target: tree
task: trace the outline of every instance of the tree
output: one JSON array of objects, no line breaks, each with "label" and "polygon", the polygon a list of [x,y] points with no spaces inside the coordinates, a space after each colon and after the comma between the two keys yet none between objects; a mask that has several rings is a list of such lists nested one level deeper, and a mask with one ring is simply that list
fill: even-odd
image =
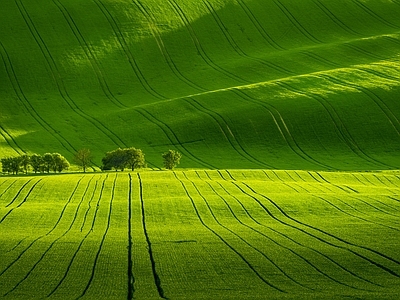
[{"label": "tree", "polygon": [[32,168],[35,173],[39,172],[43,172],[43,170],[44,162],[42,156],[37,154],[34,154],[30,156],[30,164]]},{"label": "tree", "polygon": [[20,156],[20,164],[23,169],[25,172],[26,175],[28,173],[28,169],[30,164],[30,156],[26,154],[24,154]]},{"label": "tree", "polygon": [[12,172],[11,167],[12,158],[8,157],[6,158],[2,158],[1,160],[2,168],[2,172],[5,173],[10,173]]},{"label": "tree", "polygon": [[58,171],[59,173],[69,168],[70,164],[69,163],[65,157],[58,153],[54,153],[52,154],[53,160],[53,170],[54,172]]},{"label": "tree", "polygon": [[178,163],[179,165],[181,157],[181,154],[177,151],[173,150],[169,150],[168,152],[162,154],[162,156],[164,160],[164,167],[167,169],[171,170],[175,168]]},{"label": "tree", "polygon": [[144,155],[144,154],[141,149],[137,149],[133,147],[124,149],[122,150],[125,152],[127,160],[127,165],[130,166],[131,170],[134,171],[134,169],[141,168],[146,166]]},{"label": "tree", "polygon": [[53,170],[54,164],[53,155],[49,153],[45,153],[43,156],[43,162],[44,172],[45,170],[48,174],[52,168]]},{"label": "tree", "polygon": [[81,167],[82,167],[84,173],[86,172],[86,168],[89,167],[92,159],[91,151],[88,149],[84,148],[84,149],[77,150],[79,151],[75,154],[74,161]]},{"label": "tree", "polygon": [[113,168],[116,170],[120,169],[122,172],[127,165],[128,159],[127,153],[122,149],[120,148],[117,149],[106,153],[106,157],[102,158],[103,165],[102,169],[105,170],[110,170]]}]

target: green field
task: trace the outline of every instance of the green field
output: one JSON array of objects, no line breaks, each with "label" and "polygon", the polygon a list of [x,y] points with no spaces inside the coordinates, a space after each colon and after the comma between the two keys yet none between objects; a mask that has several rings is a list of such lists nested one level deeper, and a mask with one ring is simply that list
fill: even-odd
[{"label": "green field", "polygon": [[0,178],[0,299],[76,299],[80,298],[93,299],[255,299],[395,299],[400,293],[400,199],[400,173],[392,171],[373,173],[241,170],[217,171],[192,170],[171,172],[161,171],[134,173],[116,172],[100,174],[21,177]]},{"label": "green field", "polygon": [[[89,148],[93,154],[93,173],[79,174],[73,164],[69,174],[0,176],[0,299],[11,299],[278,299],[395,299],[400,293],[400,97],[400,0],[2,0],[0,14],[0,158],[25,154],[62,153],[71,163],[78,149]],[[119,148],[142,148],[149,168],[138,172],[99,172],[104,153]],[[183,154],[180,168],[173,172],[162,171],[162,154],[171,148]]]},{"label": "green field", "polygon": [[77,149],[88,147],[95,153],[95,162],[98,167],[105,152],[116,148],[133,146],[143,150],[151,167],[162,167],[161,153],[171,148],[183,153],[182,167],[189,168],[352,170],[399,169],[400,129],[399,83],[400,79],[400,0],[205,0],[199,1],[179,0],[91,0],[61,0],[43,1],[3,0],[0,15],[0,102],[0,154],[15,155],[26,152],[31,153],[59,152],[70,160]]}]

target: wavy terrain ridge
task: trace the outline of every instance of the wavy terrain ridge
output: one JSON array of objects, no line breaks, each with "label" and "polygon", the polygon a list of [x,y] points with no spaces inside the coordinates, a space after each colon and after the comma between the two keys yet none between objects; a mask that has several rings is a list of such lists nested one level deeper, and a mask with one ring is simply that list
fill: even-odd
[{"label": "wavy terrain ridge", "polygon": [[239,0],[168,1],[54,0],[43,3],[39,1],[5,0],[0,13],[0,104],[0,152],[2,156],[26,153],[62,152],[70,159],[78,148],[90,147],[98,165],[104,152],[120,147],[133,146],[143,149],[151,168],[161,167],[161,153],[172,147],[183,153],[182,167],[205,168],[270,168],[293,169],[399,169],[400,127],[399,81],[400,77],[400,1],[368,0],[364,1],[292,0],[253,1]]}]

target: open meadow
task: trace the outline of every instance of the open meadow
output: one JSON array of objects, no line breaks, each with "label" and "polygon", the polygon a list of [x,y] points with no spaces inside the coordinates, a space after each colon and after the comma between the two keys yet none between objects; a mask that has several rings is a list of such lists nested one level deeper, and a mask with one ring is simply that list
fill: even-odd
[{"label": "open meadow", "polygon": [[193,170],[189,171],[161,171],[133,173],[117,172],[99,174],[20,177],[0,178],[0,298],[5,299],[132,299],[347,299],[395,299],[400,293],[400,172],[359,173],[253,170],[227,170],[215,171]]}]

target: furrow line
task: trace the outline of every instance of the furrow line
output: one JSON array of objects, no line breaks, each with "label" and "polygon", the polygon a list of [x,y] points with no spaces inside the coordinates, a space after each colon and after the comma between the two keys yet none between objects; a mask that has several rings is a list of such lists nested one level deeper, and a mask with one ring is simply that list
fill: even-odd
[{"label": "furrow line", "polygon": [[273,0],[273,1],[276,5],[294,26],[307,38],[311,41],[315,43],[321,44],[323,42],[314,36],[300,23],[288,9],[288,8],[283,5],[279,0]]},{"label": "furrow line", "polygon": [[213,229],[205,223],[205,222],[201,216],[193,198],[190,194],[186,186],[183,181],[178,178],[175,172],[174,173],[174,174],[176,178],[181,184],[186,194],[190,200],[193,207],[199,220],[206,229],[212,233],[224,244],[230,249],[237,255],[241,258],[241,259],[253,272],[260,280],[273,289],[283,293],[287,293],[287,292],[277,287],[272,284],[267,280],[260,275],[259,273],[243,255],[232,246],[219,234]]},{"label": "furrow line", "polygon": [[0,125],[0,134],[11,149],[12,148],[18,155],[23,155],[21,154],[26,153],[26,151],[21,148],[12,136],[4,127]]},{"label": "furrow line", "polygon": [[156,285],[159,296],[163,299],[169,299],[165,297],[165,293],[162,287],[162,283],[159,276],[157,272],[156,263],[153,252],[152,245],[147,229],[145,207],[143,193],[143,183],[141,177],[139,173],[137,173],[137,175],[139,183],[139,192],[141,205],[142,219],[142,224],[148,248],[150,262],[151,262],[153,276],[155,285]]},{"label": "furrow line", "polygon": [[320,1],[318,0],[313,0],[314,3],[323,11],[326,16],[330,19],[337,25],[343,29],[347,32],[354,35],[360,36],[361,34],[357,32],[352,29],[338,18],[335,14],[330,11],[329,8]]},{"label": "furrow line", "polygon": [[[342,187],[338,185],[332,183],[325,179],[322,175],[317,172],[314,173],[317,174],[323,181],[324,182],[337,188],[347,193],[350,193],[350,191],[345,189]],[[318,182],[320,182],[310,171],[306,172],[315,180]],[[333,192],[332,189],[331,191]]]},{"label": "furrow line", "polygon": [[[352,217],[363,221],[368,223],[384,227],[397,231],[400,231],[399,229],[380,223],[369,220],[353,214],[346,211],[342,209],[328,200],[324,198],[319,196],[315,196],[315,198],[317,198],[323,201],[342,213]],[[335,197],[337,200],[350,207],[355,210],[364,215],[369,216],[369,215],[362,212],[358,210],[352,206]]]},{"label": "furrow line", "polygon": [[[398,135],[400,135],[400,122],[390,109],[378,95],[366,88],[352,83],[346,82],[343,81],[335,77],[325,74],[320,74],[322,75],[314,76],[321,78],[321,77],[331,82],[333,82],[339,85],[349,87],[357,90],[361,92],[367,96],[374,102],[376,103],[376,104],[386,116],[389,121],[394,128]],[[387,166],[389,165],[384,164]]]},{"label": "furrow line", "polygon": [[[207,168],[209,168],[214,169],[215,167],[209,164],[201,159],[197,157],[188,150],[179,139],[177,136],[169,126],[165,123],[159,120],[154,116],[146,110],[142,108],[137,108],[134,110],[152,123],[159,127],[164,133],[173,146],[177,147],[179,150],[186,154],[187,154],[188,158],[192,159],[193,161],[202,165]],[[174,138],[176,142],[173,141]]]},{"label": "furrow line", "polygon": [[19,189],[17,193],[9,203],[5,206],[6,208],[12,205],[21,193],[25,187],[26,186],[34,179],[32,178],[30,179],[23,184],[23,186]]},{"label": "furrow line", "polygon": [[[58,289],[62,284],[68,275],[69,272],[74,262],[76,257],[80,250],[83,244],[87,238],[93,231],[93,225],[95,224],[92,224],[92,226],[90,230],[86,233],[84,237],[79,244],[78,247],[71,258],[67,268],[63,276],[56,286],[53,289],[47,296],[47,298],[51,297]],[[96,184],[94,190],[95,191],[97,187],[98,180],[97,179]],[[82,197],[82,201],[83,199],[85,195],[83,195]],[[93,198],[93,194],[92,196],[90,202]],[[88,184],[88,188],[90,183],[90,181]],[[81,228],[81,233],[82,231],[82,226]],[[86,195],[86,191],[87,191],[86,189],[85,193]],[[64,236],[66,234],[65,232]]]},{"label": "furrow line", "polygon": [[382,23],[390,27],[395,29],[399,29],[399,27],[384,19],[364,4],[357,0],[352,0],[353,3],[364,11],[371,16]]},{"label": "furrow line", "polygon": [[249,81],[238,76],[231,72],[226,70],[215,63],[207,54],[203,48],[190,22],[185,14],[178,4],[177,4],[175,0],[168,0],[174,10],[179,17],[182,23],[188,31],[189,34],[199,54],[206,64],[216,71],[236,81],[244,83],[250,83]]},{"label": "furrow line", "polygon": [[[345,267],[327,255],[313,248],[306,246],[284,234],[274,229],[269,226],[263,224],[256,220],[246,208],[242,202],[235,196],[228,191],[221,183],[217,182],[226,193],[234,199],[243,209],[248,217],[258,225],[264,228],[266,228],[282,236],[286,239],[302,247],[312,251],[323,257],[347,273],[363,281],[371,284],[377,286],[382,286],[364,278]],[[293,249],[282,244],[269,237],[265,234],[254,228],[250,226],[249,228],[255,231],[261,235],[268,239],[277,245],[289,251],[309,265],[325,277],[333,281],[343,285],[341,282],[333,278],[328,274],[322,270],[308,259],[297,253]],[[344,285],[348,286],[349,285],[345,284]]]},{"label": "furrow line", "polygon": [[239,56],[244,57],[253,61],[256,61],[268,67],[276,70],[287,75],[293,75],[296,74],[290,71],[273,63],[254,57],[250,56],[244,52],[231,35],[221,19],[218,14],[215,10],[210,2],[206,0],[203,0],[203,2],[209,11],[211,16],[212,16],[220,30],[232,48]]},{"label": "furrow line", "polygon": [[18,180],[15,180],[10,184],[9,185],[0,195],[0,198],[14,185],[17,181]]},{"label": "furrow line", "polygon": [[78,188],[81,181],[84,177],[83,175],[78,181],[75,187],[65,205],[57,221],[53,227],[53,228],[48,231],[47,233],[40,236],[35,239],[22,251],[21,252],[16,259],[9,264],[4,270],[0,272],[0,277],[22,257],[36,242],[45,237],[50,235],[55,229],[59,223],[63,216],[67,206],[69,205]]},{"label": "furrow line", "polygon": [[276,42],[273,39],[263,27],[260,23],[256,16],[254,14],[244,1],[240,0],[237,0],[237,2],[241,7],[253,24],[257,30],[261,35],[267,42],[268,44],[277,50],[287,50],[281,46]]},{"label": "furrow line", "polygon": [[143,4],[138,1],[133,0],[133,3],[138,7],[141,12],[145,17],[149,23],[152,34],[158,46],[160,51],[164,58],[168,66],[178,79],[195,89],[199,91],[206,92],[204,91],[208,91],[191,80],[186,77],[178,68],[176,64],[169,53],[165,45],[159,30],[158,30],[154,16],[147,11]]},{"label": "furrow line", "polygon": [[97,264],[100,254],[103,248],[104,242],[108,233],[110,227],[111,221],[112,207],[115,194],[115,190],[116,182],[119,174],[115,174],[115,176],[112,187],[111,198],[109,203],[109,207],[107,219],[107,223],[105,231],[103,235],[97,252],[95,258],[92,269],[91,275],[85,288],[82,293],[77,299],[84,297],[88,290],[94,278]]},{"label": "furrow line", "polygon": [[[256,99],[250,96],[240,89],[236,89],[231,91],[235,92],[234,93],[243,99],[254,103],[262,107],[267,110],[273,119],[275,124],[280,132],[287,145],[291,148],[293,152],[303,159],[311,163],[319,166],[324,168],[331,169],[332,167],[318,161],[313,158],[302,149],[291,133],[285,121],[279,111],[275,107],[268,103]],[[276,84],[279,85],[279,83]]]},{"label": "furrow line", "polygon": [[73,34],[76,38],[89,61],[96,76],[101,88],[108,99],[116,106],[120,108],[127,108],[127,106],[122,103],[114,96],[109,87],[100,67],[100,65],[95,56],[91,48],[85,39],[68,10],[66,8],[59,0],[51,0],[56,6],[62,14],[64,18],[71,30]]},{"label": "furrow line", "polygon": [[[277,268],[282,275],[294,283],[302,287],[311,290],[315,290],[308,287],[298,281],[291,276],[286,272],[275,262],[263,252],[256,247],[252,245],[239,235],[229,228],[221,223],[215,215],[206,199],[197,188],[193,182],[191,182],[195,187],[200,196],[202,197],[214,218],[219,225],[227,230],[244,242],[247,245],[263,256],[267,260],[276,268]],[[211,189],[225,204],[228,209],[235,220],[243,226],[263,236],[274,243],[280,245],[271,238],[248,225],[243,223],[235,213],[232,208],[228,203],[215,189],[210,182],[206,182]]]},{"label": "furrow line", "polygon": [[55,239],[50,245],[42,254],[40,257],[21,280],[11,289],[2,296],[6,297],[7,296],[14,291],[26,280],[27,280],[32,273],[45,257],[47,253],[49,253],[55,244],[70,232],[76,220],[80,207],[89,188],[90,184],[94,177],[94,174],[91,179],[89,181],[77,207],[73,218],[67,230],[62,234]]},{"label": "furrow line", "polygon": [[380,212],[386,215],[388,215],[392,217],[400,218],[400,216],[395,214],[390,213],[373,205],[370,203],[358,197],[353,196],[349,196],[352,198],[357,200],[374,209],[375,210]]},{"label": "furrow line", "polygon": [[191,105],[196,109],[209,116],[216,122],[223,133],[227,140],[235,151],[241,156],[247,160],[261,166],[270,168],[270,166],[259,160],[255,157],[246,151],[233,133],[223,116],[216,112],[212,110],[207,108],[201,104],[193,98],[188,98],[190,99],[186,99],[186,102]]},{"label": "furrow line", "polygon": [[[357,248],[362,249],[379,256],[400,266],[400,262],[393,258],[389,256],[371,248],[364,246],[355,244],[328,232],[300,221],[290,216],[280,207],[276,203],[266,196],[257,192],[245,183],[241,183],[244,185],[253,193],[265,199],[277,209],[283,216],[292,221],[298,224],[313,230],[317,231],[338,241],[346,245],[347,247],[334,244],[300,228],[290,225],[291,227],[296,228],[301,231],[329,245],[348,251],[361,258],[367,261],[388,273],[396,277],[400,278],[399,274],[387,267],[386,267],[379,263],[355,251],[348,247],[352,246]],[[253,197],[253,199],[257,199],[260,204],[262,204],[257,198]],[[236,186],[244,192],[238,185]],[[265,205],[262,206],[266,209]]]},{"label": "furrow line", "polygon": [[101,122],[82,111],[76,103],[70,96],[65,86],[56,63],[50,51],[39,32],[30,16],[25,7],[21,1],[21,14],[24,13],[27,24],[30,28],[31,33],[40,49],[48,65],[53,78],[57,86],[58,91],[62,98],[73,111],[82,118],[89,122],[111,140],[115,145],[120,146],[122,143],[126,146],[118,136],[101,123]]},{"label": "furrow line", "polygon": [[318,55],[314,53],[303,51],[300,53],[312,59],[320,62],[331,67],[337,68],[341,67],[341,66],[329,60]]},{"label": "furrow line", "polygon": [[[27,193],[23,200],[16,206],[12,208],[1,218],[0,223],[0,224],[16,209],[20,207],[25,203],[35,187],[42,179],[42,178],[40,179],[34,183]],[[7,207],[17,199],[21,192],[24,188],[32,179],[31,179],[19,190],[17,194],[9,205],[5,206]]]},{"label": "furrow line", "polygon": [[[88,203],[88,207],[85,213],[82,225],[81,226],[80,231],[82,232],[83,229],[85,225],[89,211],[91,210],[91,204],[94,198],[96,191],[97,191],[98,183],[100,180],[100,178],[96,180],[95,186],[92,194],[90,199]],[[103,188],[104,188],[105,180],[104,178],[103,184]]]},{"label": "furrow line", "polygon": [[133,272],[132,247],[133,249],[132,242],[132,183],[132,177],[130,173],[128,175],[129,179],[128,198],[128,251],[127,255],[128,255],[127,259],[128,263],[127,278],[128,278],[127,287],[128,291],[127,296],[127,300],[129,300],[133,299],[135,290],[134,286],[135,280],[135,278]]},{"label": "furrow line", "polygon": [[[370,196],[366,196],[366,198],[370,199],[377,202],[386,207],[394,211],[399,212],[399,209],[396,208],[391,205],[388,204],[384,202],[377,199],[373,198]],[[394,216],[397,218],[400,218],[400,215],[398,214]]]},{"label": "furrow line", "polygon": [[[256,247],[252,245],[238,234],[221,223],[215,215],[209,203],[199,190],[195,184],[191,182],[200,196],[204,201],[215,221],[218,225],[231,233],[238,238],[252,249],[261,255],[275,267],[285,277],[294,283],[302,287],[307,289],[312,290],[312,289],[304,285],[296,280],[288,274],[282,268],[263,252]],[[211,189],[219,198],[223,200],[228,209],[236,221],[240,223],[243,226],[254,230],[254,229],[240,221],[239,219],[225,200],[215,190],[209,182],[207,183]]]},{"label": "furrow line", "polygon": [[107,20],[113,31],[115,36],[117,39],[126,56],[127,57],[133,71],[139,80],[144,89],[151,95],[158,99],[163,100],[167,98],[159,93],[151,86],[141,70],[134,56],[131,51],[125,38],[121,31],[119,26],[114,16],[110,12],[107,8],[103,1],[99,0],[93,0]]},{"label": "furrow line", "polygon": [[[34,120],[47,132],[57,140],[66,150],[72,154],[75,154],[77,150],[72,145],[67,139],[66,139],[56,130],[43,118],[37,112],[24,93],[18,79],[14,69],[10,58],[4,46],[0,40],[0,50],[4,65],[5,65],[7,74],[12,84],[15,94],[27,113],[27,114],[31,115]],[[28,26],[29,30],[31,30],[25,18],[24,19]],[[24,16],[22,12],[19,8],[23,16]]]},{"label": "furrow line", "polygon": [[[299,191],[292,186],[288,184],[278,176],[274,170],[271,170],[272,172],[279,181],[284,185],[292,189],[297,193],[301,193]],[[270,178],[266,172],[267,171],[263,170],[264,174],[269,178]],[[273,181],[275,180],[270,179]]]},{"label": "furrow line", "polygon": [[364,152],[357,144],[333,106],[332,104],[323,97],[319,95],[316,95],[310,92],[304,92],[298,89],[293,87],[287,83],[281,81],[275,84],[285,89],[306,97],[313,99],[319,103],[326,111],[330,117],[336,129],[339,136],[352,152],[357,156],[367,161],[376,165],[387,167],[387,165],[371,157]]}]

